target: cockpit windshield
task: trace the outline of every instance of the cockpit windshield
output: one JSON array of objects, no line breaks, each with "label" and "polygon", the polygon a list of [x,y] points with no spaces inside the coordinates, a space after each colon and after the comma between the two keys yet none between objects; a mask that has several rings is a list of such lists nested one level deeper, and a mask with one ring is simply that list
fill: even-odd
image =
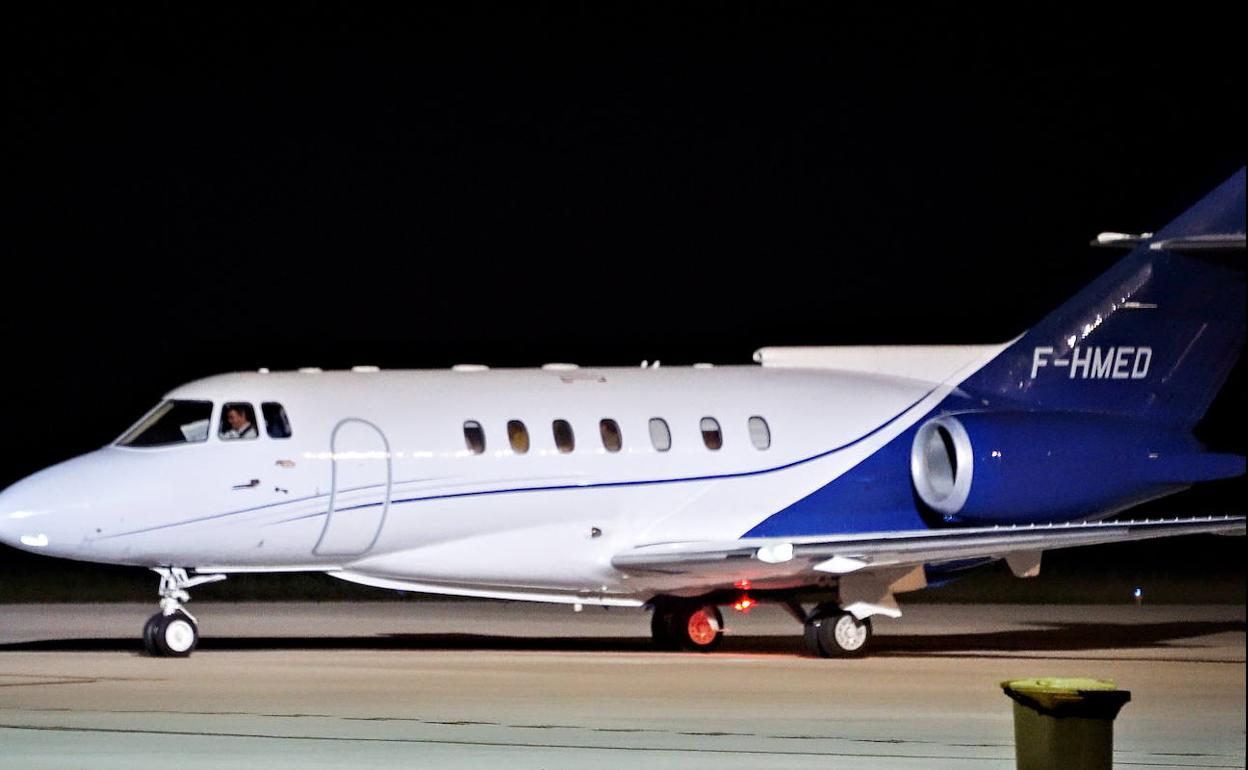
[{"label": "cockpit windshield", "polygon": [[118,441],[117,445],[129,447],[152,447],[204,442],[208,438],[211,422],[212,402],[172,400],[163,402]]}]

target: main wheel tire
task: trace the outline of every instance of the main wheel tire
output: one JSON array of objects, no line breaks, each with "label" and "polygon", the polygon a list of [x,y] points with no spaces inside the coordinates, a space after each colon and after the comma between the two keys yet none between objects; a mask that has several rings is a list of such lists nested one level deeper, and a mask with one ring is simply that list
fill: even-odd
[{"label": "main wheel tire", "polygon": [[157,648],[156,643],[157,627],[164,617],[162,613],[157,613],[149,618],[145,623],[143,630],[142,639],[145,652],[150,656],[155,656],[160,654]]},{"label": "main wheel tire", "polygon": [[811,653],[825,658],[840,657],[860,657],[865,655],[869,647],[872,636],[872,627],[869,618],[857,619],[850,613],[838,610],[829,612],[818,612],[806,622],[805,635],[806,647]]},{"label": "main wheel tire", "polygon": [[813,616],[805,621],[803,638],[807,654],[813,657],[827,657],[824,652],[818,640],[821,618],[817,616]]},{"label": "main wheel tire", "polygon": [[189,616],[182,612],[176,612],[170,615],[161,616],[155,627],[155,647],[158,655],[168,657],[186,657],[190,655],[197,645],[199,633],[196,624]]},{"label": "main wheel tire", "polygon": [[673,618],[677,609],[670,604],[657,604],[654,608],[651,620],[651,630],[654,647],[661,651],[674,651],[680,649],[680,643],[673,629]]},{"label": "main wheel tire", "polygon": [[722,642],[724,626],[722,616],[715,605],[702,605],[692,604],[683,607],[673,615],[671,622],[672,632],[683,650],[698,652],[710,652],[718,648]]}]

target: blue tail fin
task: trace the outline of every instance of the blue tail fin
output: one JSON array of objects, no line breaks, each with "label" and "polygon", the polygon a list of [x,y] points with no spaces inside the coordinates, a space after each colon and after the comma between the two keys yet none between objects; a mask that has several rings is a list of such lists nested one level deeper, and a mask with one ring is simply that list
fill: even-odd
[{"label": "blue tail fin", "polygon": [[[1245,293],[1241,235],[1245,229],[1245,169],[1241,170],[1132,252],[1034,327],[963,386],[971,392],[1007,400],[1031,409],[1087,411],[1128,416],[1174,427],[1191,427],[1202,417],[1237,360],[1245,337]],[[1238,233],[1240,251],[1230,257],[1219,251],[1182,251],[1181,241],[1232,241]]]}]

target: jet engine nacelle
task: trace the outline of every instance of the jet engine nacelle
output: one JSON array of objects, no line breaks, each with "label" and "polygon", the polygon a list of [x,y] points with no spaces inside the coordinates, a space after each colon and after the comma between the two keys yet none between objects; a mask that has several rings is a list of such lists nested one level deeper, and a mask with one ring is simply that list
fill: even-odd
[{"label": "jet engine nacelle", "polygon": [[911,451],[911,473],[915,490],[922,502],[948,520],[984,523],[1020,523],[1077,519],[1093,512],[1134,504],[1198,481],[1243,473],[1243,458],[1205,453],[1191,436],[1137,421],[1095,414],[1020,412],[970,412],[938,416],[925,422],[916,433]]}]

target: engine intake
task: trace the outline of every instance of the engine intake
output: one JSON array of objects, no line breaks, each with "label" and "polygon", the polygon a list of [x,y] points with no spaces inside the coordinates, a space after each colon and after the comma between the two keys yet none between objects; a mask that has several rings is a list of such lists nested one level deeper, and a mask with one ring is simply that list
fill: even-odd
[{"label": "engine intake", "polygon": [[934,510],[946,515],[954,515],[960,512],[969,498],[974,470],[973,452],[970,437],[960,421],[953,416],[942,416],[930,420],[921,426],[914,440],[911,456],[911,471],[916,490],[921,500]]},{"label": "engine intake", "polygon": [[1142,422],[1097,414],[1020,412],[968,412],[936,416],[920,426],[913,440],[910,460],[913,485],[920,500],[947,520],[986,523],[1058,521],[1101,515],[1201,481],[1243,473],[1244,458],[1206,453],[1190,435]]}]

